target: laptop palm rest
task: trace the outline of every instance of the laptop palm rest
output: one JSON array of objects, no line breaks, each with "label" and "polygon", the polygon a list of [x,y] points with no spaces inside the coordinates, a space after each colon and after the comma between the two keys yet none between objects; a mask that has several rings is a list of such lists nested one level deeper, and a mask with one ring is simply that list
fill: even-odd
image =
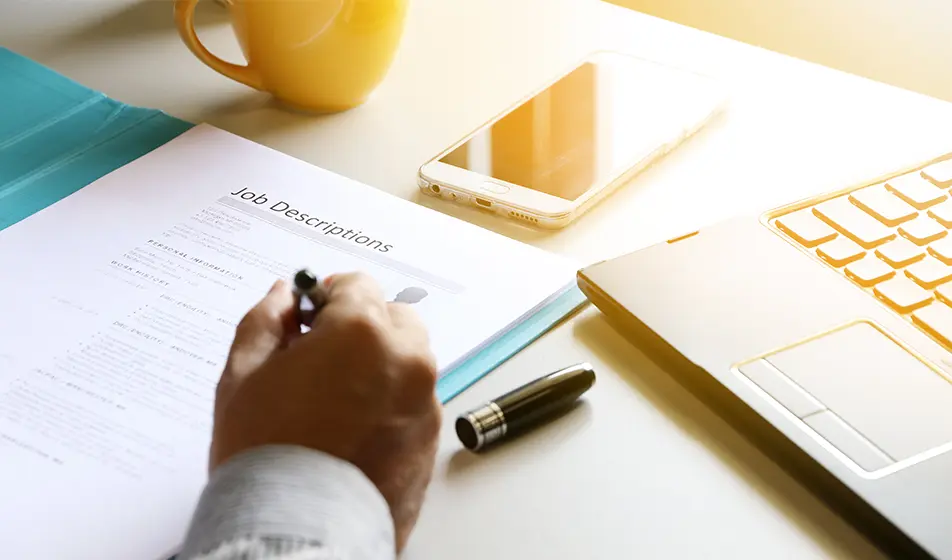
[{"label": "laptop palm rest", "polygon": [[871,323],[857,322],[741,365],[734,370],[746,377],[861,469],[871,472],[900,463],[913,464],[914,458],[952,441],[952,383],[937,369],[923,361]]}]

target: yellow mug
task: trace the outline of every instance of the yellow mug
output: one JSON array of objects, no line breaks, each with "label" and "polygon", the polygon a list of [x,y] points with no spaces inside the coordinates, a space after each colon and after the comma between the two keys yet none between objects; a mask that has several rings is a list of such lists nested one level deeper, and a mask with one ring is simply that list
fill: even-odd
[{"label": "yellow mug", "polygon": [[256,89],[268,92],[290,107],[315,112],[337,112],[361,105],[385,77],[395,55],[403,32],[408,0],[231,0],[227,3],[238,40],[247,61],[246,66],[229,63],[215,56],[202,45],[194,30],[194,10],[198,0],[174,0],[174,16],[181,37],[193,54],[208,66],[225,76]]}]

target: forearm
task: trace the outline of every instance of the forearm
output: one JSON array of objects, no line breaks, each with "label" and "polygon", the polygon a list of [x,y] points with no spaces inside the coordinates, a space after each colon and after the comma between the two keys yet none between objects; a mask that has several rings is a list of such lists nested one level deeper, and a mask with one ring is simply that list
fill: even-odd
[{"label": "forearm", "polygon": [[392,560],[395,555],[393,522],[387,504],[374,485],[353,465],[326,454],[293,446],[270,446],[245,453],[230,460],[214,472],[199,502],[179,560]]}]

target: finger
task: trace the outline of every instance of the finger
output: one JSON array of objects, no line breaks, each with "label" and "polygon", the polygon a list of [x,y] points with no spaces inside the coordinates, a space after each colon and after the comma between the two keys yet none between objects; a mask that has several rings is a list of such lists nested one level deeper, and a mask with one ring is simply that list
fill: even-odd
[{"label": "finger", "polygon": [[424,348],[428,348],[429,344],[429,338],[427,329],[420,316],[410,305],[402,303],[387,303],[387,309],[390,317],[391,323],[400,337],[403,343],[415,347]]},{"label": "finger", "polygon": [[334,275],[328,283],[328,299],[325,309],[330,313],[338,312],[348,314],[368,314],[378,320],[389,320],[389,315],[386,310],[386,302],[381,288],[377,282],[368,275],[360,272]]},{"label": "finger", "polygon": [[300,333],[296,318],[296,301],[290,286],[282,280],[278,280],[272,287],[266,296],[244,316],[237,328],[225,370],[231,375],[240,378],[249,374],[258,368],[276,351],[285,345],[296,334]]},{"label": "finger", "polygon": [[435,393],[438,372],[436,360],[430,346],[428,332],[420,316],[408,304],[390,303],[388,307],[394,334],[394,352],[403,365],[402,370],[405,374],[402,379],[402,402],[398,403],[397,408],[400,413],[416,415],[424,414],[431,409],[436,402]]}]

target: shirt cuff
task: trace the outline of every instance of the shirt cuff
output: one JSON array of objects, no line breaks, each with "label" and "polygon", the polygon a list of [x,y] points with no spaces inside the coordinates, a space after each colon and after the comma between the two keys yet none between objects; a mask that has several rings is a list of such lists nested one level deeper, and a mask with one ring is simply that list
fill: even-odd
[{"label": "shirt cuff", "polygon": [[389,560],[395,557],[394,526],[387,503],[372,482],[355,466],[334,456],[302,447],[281,445],[260,447],[235,456],[214,471],[200,499],[179,558],[187,559],[213,550],[223,544],[249,538],[274,538],[308,542],[322,549],[332,557],[353,560]]}]

